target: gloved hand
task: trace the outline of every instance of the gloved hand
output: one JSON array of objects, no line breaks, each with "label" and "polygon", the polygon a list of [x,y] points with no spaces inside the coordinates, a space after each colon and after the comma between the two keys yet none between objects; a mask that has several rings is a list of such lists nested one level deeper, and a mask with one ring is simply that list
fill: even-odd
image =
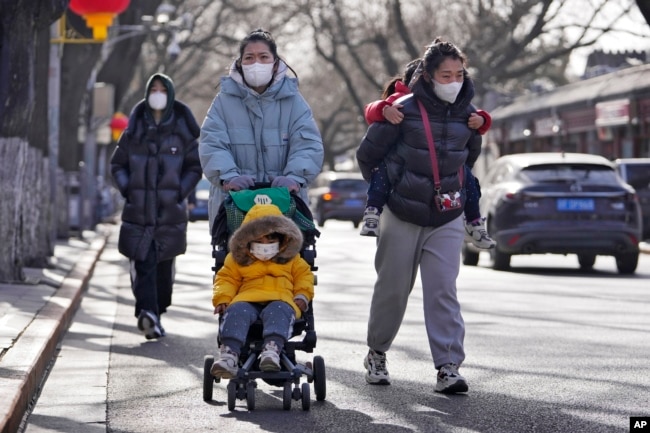
[{"label": "gloved hand", "polygon": [[271,184],[272,187],[287,187],[290,192],[298,192],[300,189],[300,185],[296,181],[285,176],[278,176],[276,177],[270,176]]},{"label": "gloved hand", "polygon": [[229,191],[238,191],[248,189],[254,186],[254,177],[247,175],[240,175],[242,176],[235,177],[230,180],[224,184],[224,190]]}]

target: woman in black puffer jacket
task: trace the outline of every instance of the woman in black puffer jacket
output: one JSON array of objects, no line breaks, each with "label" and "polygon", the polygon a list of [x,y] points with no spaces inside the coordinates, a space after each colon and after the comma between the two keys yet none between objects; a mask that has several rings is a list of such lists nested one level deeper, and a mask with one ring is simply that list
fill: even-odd
[{"label": "woman in black puffer jacket", "polygon": [[[462,214],[464,205],[463,166],[469,158],[476,158],[480,150],[481,136],[467,126],[469,115],[476,110],[470,103],[474,95],[473,84],[465,69],[466,59],[463,53],[451,43],[437,39],[426,50],[421,65],[410,82],[412,93],[396,101],[403,106],[404,121],[396,125],[386,122],[376,122],[370,126],[357,151],[357,158],[364,177],[369,180],[372,170],[384,160],[392,189],[381,217],[375,262],[377,274],[369,317],[367,341],[370,350],[363,363],[367,367],[366,381],[372,384],[390,384],[390,378],[386,366],[386,354],[401,325],[409,297],[419,270],[422,282],[425,322],[430,348],[438,375],[436,391],[446,393],[467,392],[468,384],[457,371],[465,357],[463,343],[465,330],[456,293],[456,281],[460,265],[460,252],[465,232]],[[434,142],[440,188],[436,189],[433,165],[419,104],[425,109]],[[435,198],[443,194],[453,197],[460,193],[459,200],[442,212]]]},{"label": "woman in black puffer jacket", "polygon": [[160,316],[172,302],[174,258],[186,251],[186,234],[188,218],[186,199],[200,179],[202,174],[198,153],[198,138],[200,129],[189,107],[175,99],[173,81],[165,75],[157,73],[148,80],[145,99],[136,104],[130,115],[128,127],[121,136],[111,160],[111,170],[115,184],[125,199],[118,245],[119,251],[131,260],[135,271],[132,281],[133,292],[136,299],[135,314],[138,319],[138,326],[148,339],[164,336],[164,330],[160,324]]}]

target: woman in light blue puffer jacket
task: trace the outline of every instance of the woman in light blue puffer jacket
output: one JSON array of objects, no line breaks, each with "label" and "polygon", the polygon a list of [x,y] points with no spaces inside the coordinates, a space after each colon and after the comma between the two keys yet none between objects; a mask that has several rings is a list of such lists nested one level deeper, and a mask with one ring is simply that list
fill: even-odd
[{"label": "woman in light blue puffer jacket", "polygon": [[211,183],[209,210],[211,227],[227,191],[247,189],[253,186],[255,182],[271,182],[272,186],[285,187],[296,192],[307,203],[307,186],[321,170],[323,159],[323,146],[322,139],[309,106],[298,90],[298,79],[287,76],[287,70],[292,69],[277,55],[277,47],[270,33],[258,28],[245,37],[240,44],[240,57],[233,62],[229,75],[221,78],[221,88],[208,111],[201,128],[199,151],[203,171]]}]

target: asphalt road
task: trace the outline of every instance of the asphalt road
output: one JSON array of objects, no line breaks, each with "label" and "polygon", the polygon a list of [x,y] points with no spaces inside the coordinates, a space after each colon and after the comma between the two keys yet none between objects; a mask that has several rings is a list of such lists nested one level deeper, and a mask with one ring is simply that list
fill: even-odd
[{"label": "asphalt road", "polygon": [[511,272],[497,272],[488,267],[487,257],[482,257],[478,267],[462,267],[458,285],[466,326],[466,360],[461,370],[471,385],[468,395],[448,396],[434,393],[435,375],[424,330],[419,282],[413,290],[405,322],[387,358],[393,384],[387,387],[366,385],[363,375],[366,321],[374,276],[373,261],[374,239],[360,237],[350,223],[328,221],[317,244],[318,284],[314,303],[318,344],[313,354],[298,353],[299,360],[309,360],[316,354],[325,358],[327,377],[327,400],[318,403],[312,395],[311,411],[305,412],[296,401],[290,411],[282,411],[282,390],[262,382],[257,387],[255,412],[246,411],[246,401],[237,401],[236,411],[227,410],[225,383],[215,384],[213,402],[202,401],[203,357],[216,351],[216,323],[210,302],[212,267],[207,223],[191,223],[189,252],[177,260],[174,305],[162,320],[169,335],[157,342],[147,341],[137,332],[126,260],[115,250],[116,237],[111,238],[96,268],[87,293],[25,429],[27,433],[176,432],[406,432],[629,432],[629,416],[650,416],[650,314],[650,255],[642,255],[636,276],[618,276],[613,258],[598,258],[593,272],[579,272],[576,257],[548,256],[513,257]]}]

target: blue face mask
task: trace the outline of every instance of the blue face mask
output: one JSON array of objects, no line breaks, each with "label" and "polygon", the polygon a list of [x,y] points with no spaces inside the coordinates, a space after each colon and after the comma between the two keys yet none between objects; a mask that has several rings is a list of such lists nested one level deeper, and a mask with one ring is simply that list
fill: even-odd
[{"label": "blue face mask", "polygon": [[433,90],[437,97],[444,101],[451,103],[454,103],[462,87],[463,82],[453,82],[445,84],[437,82],[435,79],[432,79],[433,83]]}]

